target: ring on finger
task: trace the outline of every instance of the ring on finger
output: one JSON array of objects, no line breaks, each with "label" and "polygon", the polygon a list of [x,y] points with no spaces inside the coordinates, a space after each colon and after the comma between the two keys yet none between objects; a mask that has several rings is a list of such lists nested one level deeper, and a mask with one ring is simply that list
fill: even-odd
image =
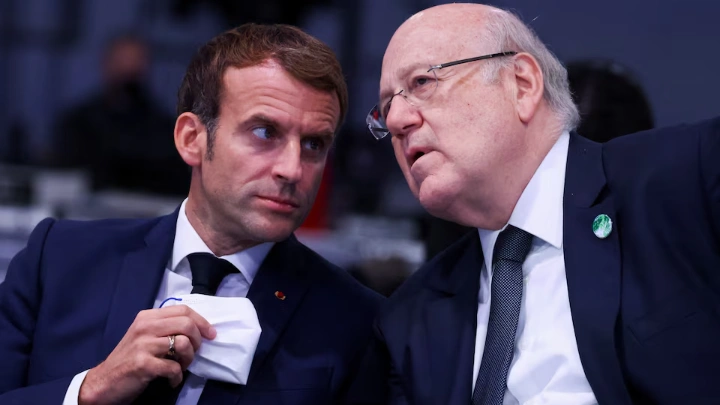
[{"label": "ring on finger", "polygon": [[176,336],[174,335],[170,335],[172,336],[168,336],[169,342],[169,349],[168,347],[167,357],[171,359],[176,359],[175,340]]}]

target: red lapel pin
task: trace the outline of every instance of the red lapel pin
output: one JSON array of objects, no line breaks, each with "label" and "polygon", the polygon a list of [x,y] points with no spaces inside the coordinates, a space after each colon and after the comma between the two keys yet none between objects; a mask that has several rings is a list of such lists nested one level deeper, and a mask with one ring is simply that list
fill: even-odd
[{"label": "red lapel pin", "polygon": [[286,298],[285,294],[284,293],[280,291],[276,291],[275,294],[276,298],[280,299],[281,300],[285,300]]}]

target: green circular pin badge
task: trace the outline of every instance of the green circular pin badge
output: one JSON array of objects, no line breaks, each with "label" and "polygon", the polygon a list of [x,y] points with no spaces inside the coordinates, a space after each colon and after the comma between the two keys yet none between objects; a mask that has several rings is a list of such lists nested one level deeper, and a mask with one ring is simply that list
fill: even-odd
[{"label": "green circular pin badge", "polygon": [[598,238],[603,239],[607,237],[611,233],[612,229],[612,221],[608,215],[604,214],[599,214],[594,220],[592,226],[593,232]]}]

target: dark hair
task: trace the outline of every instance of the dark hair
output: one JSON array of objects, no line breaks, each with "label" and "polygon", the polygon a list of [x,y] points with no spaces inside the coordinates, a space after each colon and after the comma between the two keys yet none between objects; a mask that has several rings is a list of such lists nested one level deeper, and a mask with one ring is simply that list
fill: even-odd
[{"label": "dark hair", "polygon": [[576,129],[581,135],[597,142],[605,142],[620,136],[653,128],[654,122],[650,104],[642,88],[631,72],[626,68],[613,61],[597,60],[586,60],[569,63],[567,67],[570,86],[574,100],[578,107],[581,117],[580,126]]},{"label": "dark hair", "polygon": [[223,75],[228,67],[242,68],[256,66],[270,59],[276,62],[294,78],[316,89],[336,94],[340,105],[340,116],[338,129],[346,116],[348,101],[347,87],[340,64],[334,53],[326,44],[293,26],[280,24],[262,24],[248,23],[220,34],[201,47],[190,62],[179,90],[177,110],[178,115],[187,112],[195,113],[207,128],[208,134],[208,151],[211,152],[223,90]]}]

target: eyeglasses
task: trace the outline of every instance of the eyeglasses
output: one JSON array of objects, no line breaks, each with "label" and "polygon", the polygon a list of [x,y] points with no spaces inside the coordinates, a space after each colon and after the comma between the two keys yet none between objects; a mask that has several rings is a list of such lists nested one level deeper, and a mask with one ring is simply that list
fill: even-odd
[{"label": "eyeglasses", "polygon": [[511,56],[517,54],[517,52],[511,51],[497,53],[430,66],[425,75],[411,76],[406,89],[402,89],[386,99],[381,101],[371,109],[366,118],[366,123],[373,136],[378,140],[383,138],[390,134],[386,124],[386,118],[388,115],[392,101],[395,96],[401,96],[410,104],[417,107],[424,101],[428,99],[434,92],[438,85],[438,79],[435,71],[440,69],[470,62],[506,56]]}]

